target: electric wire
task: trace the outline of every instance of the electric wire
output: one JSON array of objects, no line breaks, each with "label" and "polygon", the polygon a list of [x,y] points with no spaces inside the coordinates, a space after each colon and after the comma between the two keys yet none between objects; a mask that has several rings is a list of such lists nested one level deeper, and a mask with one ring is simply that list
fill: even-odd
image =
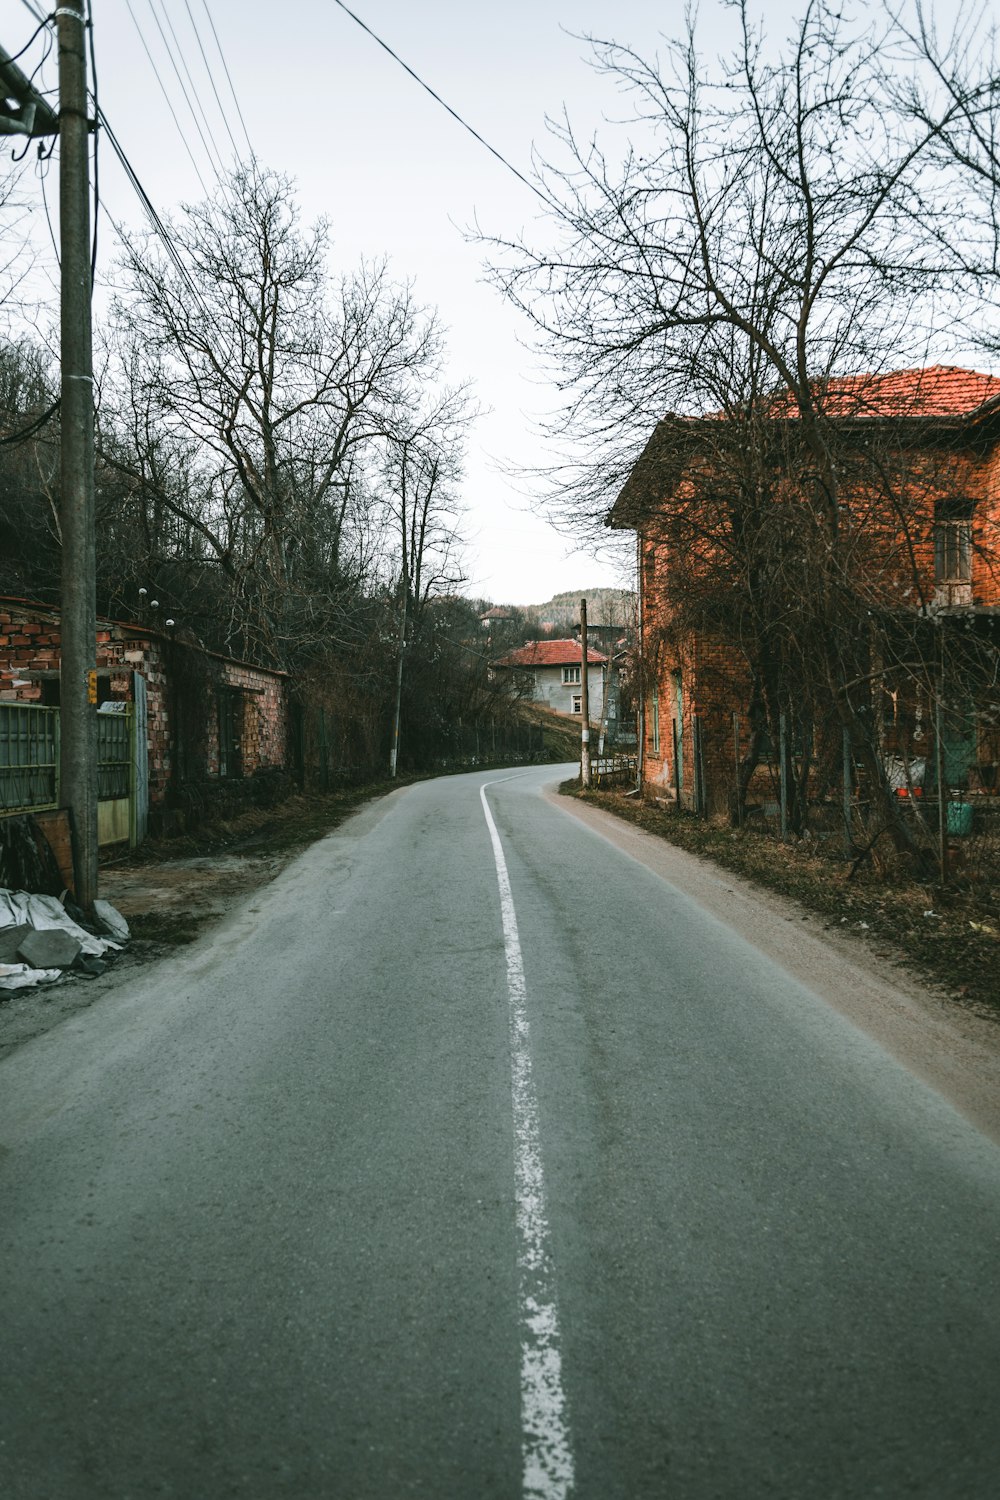
[{"label": "electric wire", "polygon": [[126,0],[126,5],[156,78],[180,137],[207,200],[212,197],[185,134],[139,23],[130,0]]},{"label": "electric wire", "polygon": [[7,60],[12,63],[16,63],[30,48],[40,33],[49,27],[49,18],[45,16],[39,23],[29,40],[22,49]]},{"label": "electric wire", "polygon": [[37,175],[41,190],[43,207],[46,223],[55,258],[56,266],[61,267],[60,252],[56,234],[53,225],[46,192],[46,182],[48,175],[48,165],[51,158],[47,156],[39,162]]},{"label": "electric wire", "polygon": [[98,251],[98,230],[100,199],[99,180],[99,148],[100,134],[99,123],[100,117],[92,5],[92,0],[86,0],[88,45],[90,62],[91,84],[90,92],[93,105],[93,149],[92,153],[93,171],[92,183],[93,195],[92,251],[91,258],[91,297],[92,299],[96,274]]},{"label": "electric wire", "polygon": [[29,84],[40,97],[44,98],[57,96],[58,88],[42,89],[35,89],[35,81],[41,71],[51,55],[55,42],[54,35],[51,29],[47,29],[45,50],[40,60],[33,70],[28,80]]},{"label": "electric wire", "polygon": [[[146,0],[200,139],[217,178],[221,182],[225,174],[217,144],[203,108],[172,23],[166,10],[161,1],[165,21],[173,39],[176,56],[167,39],[154,0]],[[178,66],[178,57],[191,89],[190,95]],[[199,112],[204,123],[205,131],[199,121]]]},{"label": "electric wire", "polygon": [[28,440],[50,421],[61,405],[61,398],[57,397],[50,406],[27,426],[14,433],[0,438],[0,446],[14,445]]},{"label": "electric wire", "polygon": [[[97,220],[102,209],[121,240],[125,240],[125,234],[100,199],[97,159],[97,139],[102,128],[131,185],[135,192],[155,234],[163,246],[170,260],[182,281],[198,305],[211,326],[215,322],[206,304],[199,288],[190,273],[166,225],[142,184],[99,102],[93,30],[92,0],[87,0],[86,8],[92,83],[91,94],[94,110],[95,145],[94,152],[94,224],[91,263],[91,290],[93,290],[93,281],[96,268],[97,246]],[[125,0],[138,34],[165,98],[176,126],[207,197],[208,190],[170,100],[129,0]],[[17,432],[0,438],[0,446],[7,446],[26,441],[36,434],[56,413],[60,406],[60,399],[56,398],[49,408],[25,427]],[[45,216],[57,261],[60,259],[45,191],[45,179],[48,173],[43,169],[39,173]],[[27,0],[22,0],[26,7],[40,24],[31,40],[34,41],[43,26],[51,26],[52,16],[44,16]],[[37,73],[51,51],[51,40],[50,46],[35,72]],[[211,161],[211,154],[202,136],[203,143]],[[164,46],[168,45],[164,36]],[[52,35],[51,28],[49,34],[50,39]],[[226,61],[223,56],[223,67]],[[235,102],[239,111],[238,101]],[[189,99],[187,105],[191,108]],[[229,131],[231,140],[233,134]]]},{"label": "electric wire", "polygon": [[[206,316],[210,315],[199,290],[175,244],[169,230],[143,186],[109,122],[105,112],[101,108],[99,118],[107,138],[143,208],[154,232],[160,240],[186,286],[199,303]],[[116,223],[108,213],[109,222]]]},{"label": "electric wire", "polygon": [[[36,29],[30,40],[11,62],[22,57],[42,31],[46,33],[43,53],[27,80],[30,89],[40,98],[56,94],[56,90],[35,89],[35,81],[51,54],[54,44],[54,38],[50,25],[51,17],[47,17]],[[39,143],[39,155],[43,153],[42,138],[27,135],[25,139],[25,146],[21,152],[12,149],[11,160],[18,164],[26,158],[33,142],[37,139]]]},{"label": "electric wire", "polygon": [[342,0],[335,0],[336,4],[349,16],[450,115],[513,175],[543,201],[550,210],[553,206],[546,194],[509,161],[460,115]]},{"label": "electric wire", "polygon": [[219,112],[233,148],[234,158],[239,159],[240,153],[216,85],[215,78],[203,45],[200,33],[188,0],[184,1],[190,22]]},{"label": "electric wire", "polygon": [[[100,113],[100,120],[107,138],[143,208],[154,233],[164,248],[175,270],[205,319],[207,327],[204,352],[208,355],[220,378],[229,382],[228,363],[211,347],[210,332],[217,332],[217,320],[206,302],[201,289],[192,275],[179,250],[169,229],[150,198],[102,109]],[[129,244],[127,234],[104,207],[105,214],[123,245]]]},{"label": "electric wire", "polygon": [[217,31],[208,4],[208,0],[203,0],[203,4],[229,86],[248,148],[253,159],[255,154],[231,76]]}]

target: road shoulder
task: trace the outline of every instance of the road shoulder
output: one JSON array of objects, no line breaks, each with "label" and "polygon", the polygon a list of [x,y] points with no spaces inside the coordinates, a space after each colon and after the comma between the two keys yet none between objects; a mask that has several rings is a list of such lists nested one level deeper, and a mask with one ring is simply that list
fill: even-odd
[{"label": "road shoulder", "polygon": [[685,893],[862,1030],[915,1075],[935,1089],[981,1132],[1000,1144],[1000,1025],[993,1016],[958,1004],[905,971],[892,957],[874,951],[858,937],[838,931],[791,899],[768,890],[595,807],[547,789],[541,793],[548,803],[587,826],[593,833]]}]

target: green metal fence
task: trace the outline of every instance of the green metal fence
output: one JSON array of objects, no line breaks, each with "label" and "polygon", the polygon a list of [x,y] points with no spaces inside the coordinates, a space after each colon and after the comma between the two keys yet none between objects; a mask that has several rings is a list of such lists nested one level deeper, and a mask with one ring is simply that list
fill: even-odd
[{"label": "green metal fence", "polygon": [[[59,708],[17,703],[0,703],[0,814],[42,811],[59,806]],[[100,802],[112,802],[130,799],[133,795],[132,713],[123,705],[123,712],[99,712],[97,716],[98,795]]]},{"label": "green metal fence", "polygon": [[59,806],[59,709],[16,703],[1,703],[0,708],[0,813],[11,812],[39,811]]},{"label": "green metal fence", "polygon": [[131,741],[131,718],[126,712],[117,713],[99,712],[97,716],[98,730],[98,798],[102,801],[125,799],[130,796],[132,754]]}]

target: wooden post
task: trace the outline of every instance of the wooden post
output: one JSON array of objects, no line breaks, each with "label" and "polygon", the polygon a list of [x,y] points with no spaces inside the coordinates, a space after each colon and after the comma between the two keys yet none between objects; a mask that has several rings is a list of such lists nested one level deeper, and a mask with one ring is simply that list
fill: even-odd
[{"label": "wooden post", "polygon": [[939,809],[938,830],[940,878],[943,884],[947,883],[948,875],[947,812],[946,790],[944,780],[944,752],[943,745],[944,733],[943,680],[939,685],[935,706],[935,754]]},{"label": "wooden post", "polygon": [[581,598],[580,605],[581,649],[582,656],[581,677],[581,787],[588,790],[591,785],[591,770],[589,704],[588,659],[587,604],[586,598]]},{"label": "wooden post", "polygon": [[390,778],[395,779],[397,775],[398,752],[400,732],[401,704],[404,653],[406,644],[407,612],[408,602],[408,578],[404,567],[401,578],[402,598],[400,613],[399,634],[397,652],[395,697],[390,752],[389,769]]},{"label": "wooden post", "polygon": [[692,746],[694,778],[694,806],[695,816],[705,816],[705,797],[703,764],[701,750],[701,716],[695,713],[692,717]]},{"label": "wooden post", "polygon": [[842,732],[842,770],[843,784],[842,789],[845,847],[845,855],[850,858],[854,848],[852,835],[851,802],[853,786],[851,742],[850,730],[845,726]]},{"label": "wooden post", "polygon": [[674,777],[675,799],[676,806],[679,812],[680,806],[680,768],[678,755],[679,743],[679,734],[683,733],[682,724],[679,731],[677,718],[672,716],[671,720],[672,734],[672,743],[674,762]]},{"label": "wooden post", "polygon": [[779,715],[779,776],[780,798],[780,833],[782,838],[787,837],[788,825],[788,789],[787,766],[787,723],[786,714],[782,711]]},{"label": "wooden post", "polygon": [[740,785],[740,719],[738,713],[733,712],[733,722],[735,793],[735,809],[737,826],[742,828],[743,820],[743,802]]},{"label": "wooden post", "polygon": [[61,659],[61,796],[70,813],[74,839],[75,898],[88,911],[98,895],[96,661],[96,555],[94,493],[94,433],[92,364],[89,181],[89,137],[83,0],[63,0],[57,11],[60,142],[61,389],[61,476],[60,521],[62,552]]}]

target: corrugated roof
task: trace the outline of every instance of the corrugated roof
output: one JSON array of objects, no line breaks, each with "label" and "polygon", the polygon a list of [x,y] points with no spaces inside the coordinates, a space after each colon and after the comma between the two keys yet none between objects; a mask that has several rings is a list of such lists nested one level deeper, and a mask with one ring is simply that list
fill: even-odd
[{"label": "corrugated roof", "polygon": [[[573,639],[532,641],[496,660],[495,665],[529,667],[573,665],[582,663],[580,641]],[[588,664],[600,665],[606,662],[607,656],[593,648],[588,648]]]}]

